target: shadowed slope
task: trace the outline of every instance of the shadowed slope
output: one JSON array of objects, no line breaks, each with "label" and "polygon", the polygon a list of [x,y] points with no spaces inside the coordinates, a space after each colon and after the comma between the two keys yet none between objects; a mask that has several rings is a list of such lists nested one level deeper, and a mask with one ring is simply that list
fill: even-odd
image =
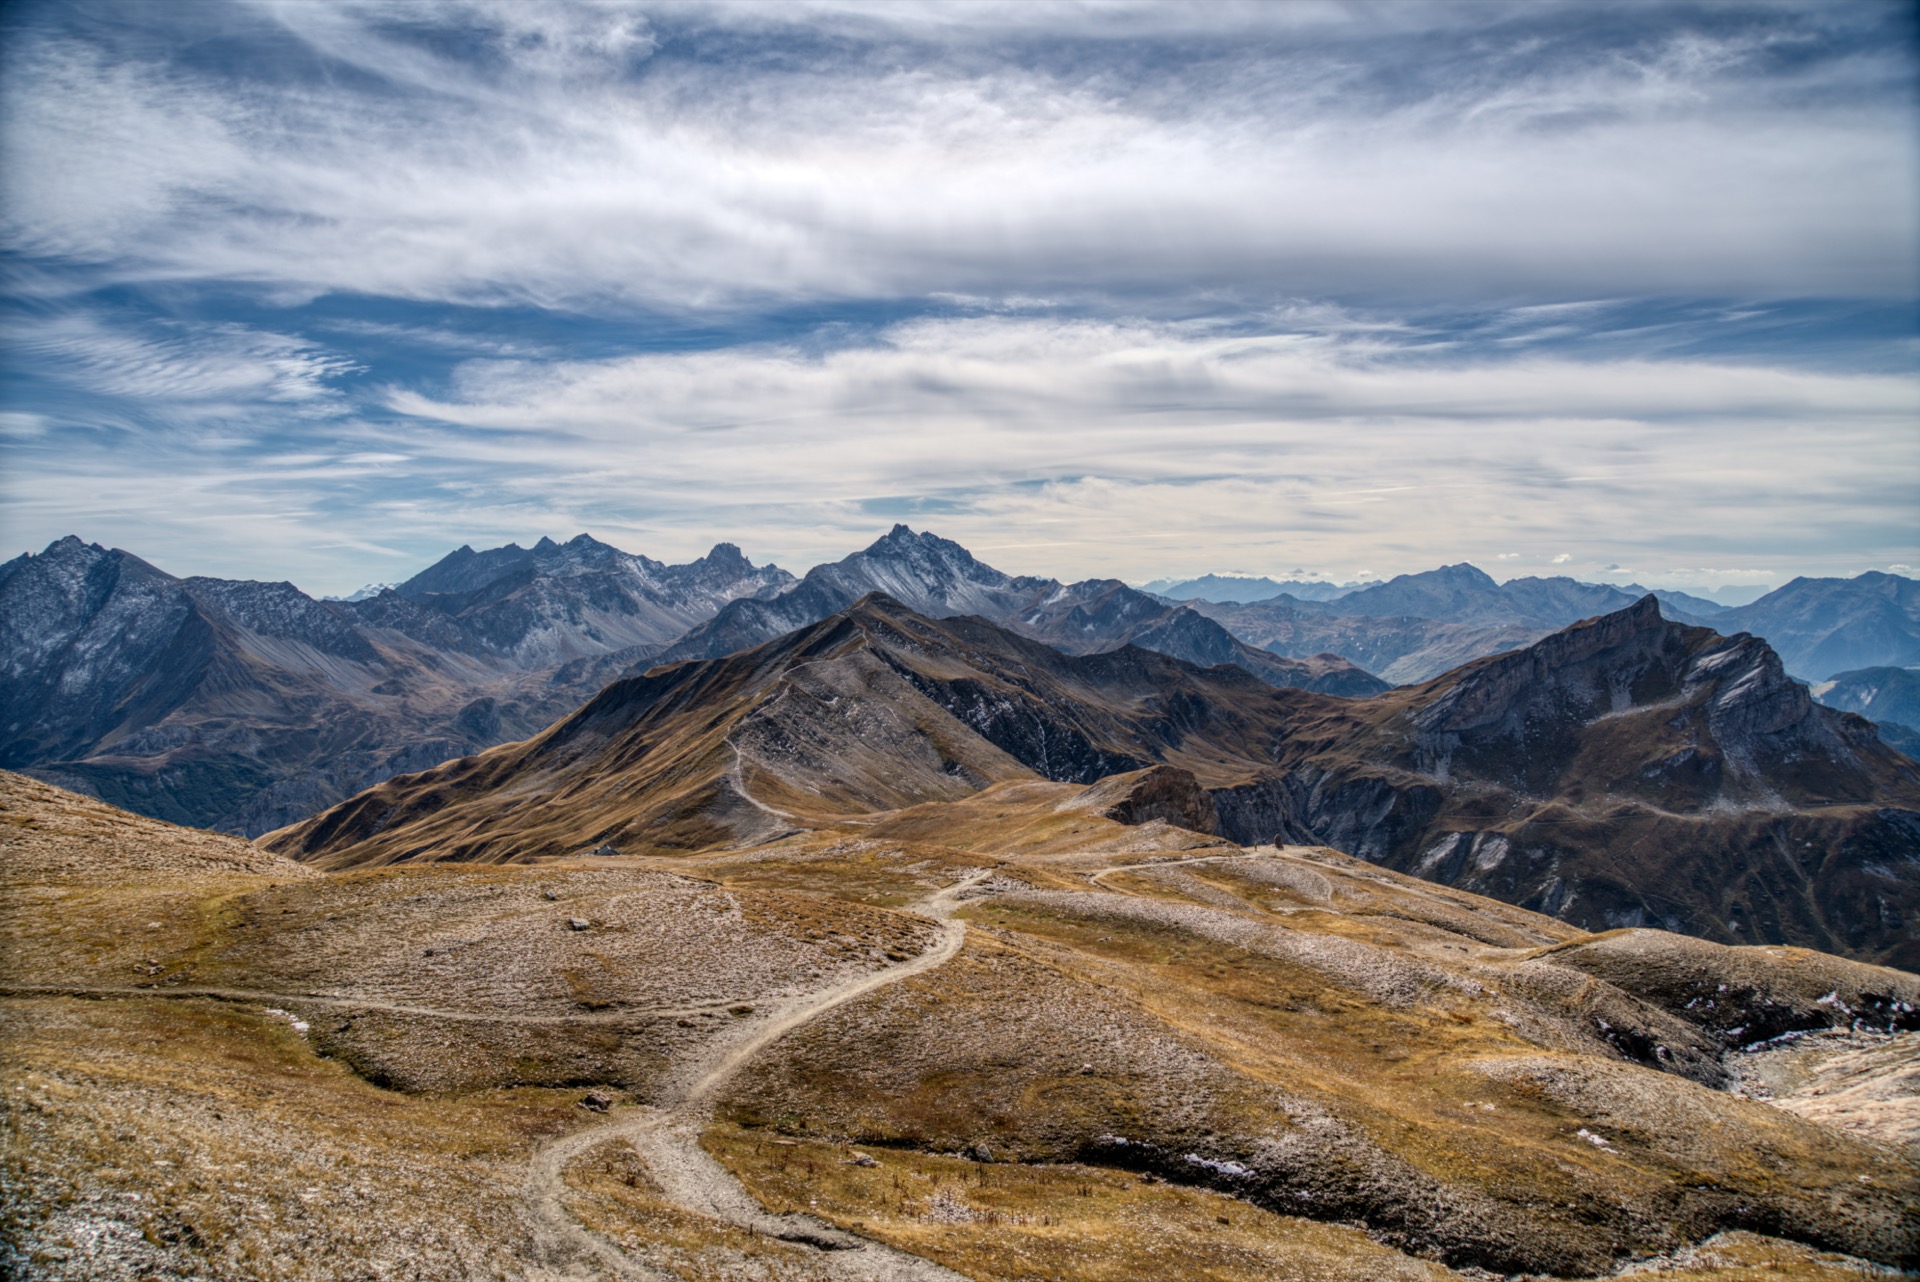
[{"label": "shadowed slope", "polygon": [[1523,650],[1477,662],[1441,677],[1291,728],[1274,778],[1219,800],[1223,832],[1242,840],[1272,834],[1318,842],[1597,928],[1654,924],[1728,942],[1789,942],[1899,964],[1920,962],[1911,925],[1920,911],[1920,768],[1878,741],[1869,722],[1816,705],[1763,641],[1665,622],[1651,596],[1629,609],[1576,625]]}]

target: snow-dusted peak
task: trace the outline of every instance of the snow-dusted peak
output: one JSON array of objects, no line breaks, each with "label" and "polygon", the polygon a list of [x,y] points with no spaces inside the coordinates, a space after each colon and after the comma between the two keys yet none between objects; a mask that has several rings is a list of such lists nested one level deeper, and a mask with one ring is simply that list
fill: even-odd
[{"label": "snow-dusted peak", "polygon": [[1026,583],[979,561],[962,545],[930,533],[917,533],[904,524],[898,524],[877,542],[837,563],[816,568],[807,575],[808,582],[836,587],[850,601],[872,591],[880,591],[923,613],[937,616],[958,613],[991,613],[1000,594]]}]

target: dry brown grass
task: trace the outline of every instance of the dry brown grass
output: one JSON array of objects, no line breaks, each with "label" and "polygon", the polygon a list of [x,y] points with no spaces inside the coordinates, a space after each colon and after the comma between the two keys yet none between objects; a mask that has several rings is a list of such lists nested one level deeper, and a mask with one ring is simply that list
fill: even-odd
[{"label": "dry brown grass", "polygon": [[[1450,1269],[1385,1248],[1356,1229],[1274,1214],[1222,1195],[1123,1172],[1079,1164],[1012,1165],[909,1151],[862,1149],[722,1126],[708,1131],[704,1142],[769,1209],[805,1212],[936,1261],[982,1282],[1133,1282],[1148,1277],[1228,1282],[1408,1282],[1458,1277]],[[878,1161],[871,1167],[854,1164],[856,1151]]]},{"label": "dry brown grass", "polygon": [[[1381,913],[1391,882],[1373,888],[1373,909],[1358,918],[1322,909],[1270,917],[1236,896],[1207,897],[1235,883],[1198,864],[1191,885],[1159,868],[1102,879],[1140,894],[1010,892],[965,907],[976,933],[955,962],[827,1016],[772,1051],[740,1084],[726,1116],[793,1135],[958,1153],[976,1142],[1020,1160],[1054,1162],[1092,1158],[1228,1188],[1269,1207],[1304,1194],[1317,1217],[1365,1219],[1398,1245],[1501,1269],[1558,1260],[1563,1271],[1593,1271],[1636,1252],[1671,1250],[1758,1215],[1812,1241],[1863,1247],[1900,1238],[1902,1210],[1920,1191],[1920,1170],[1886,1150],[1617,1057],[1594,1011],[1672,1031],[1675,1021],[1573,971],[1555,989],[1528,950],[1492,946],[1434,924],[1434,911]],[[1243,1175],[1215,1182],[1204,1162],[1235,1163]],[[1495,920],[1473,930],[1498,935],[1526,924]]]},{"label": "dry brown grass", "polygon": [[830,831],[755,849],[678,862],[680,866],[733,888],[794,891],[882,907],[901,908],[996,861],[939,845],[875,839],[862,830]]},{"label": "dry brown grass", "polygon": [[[994,872],[958,902],[971,934],[958,957],[832,1009],[768,1047],[725,1091],[709,1144],[775,1209],[803,1209],[983,1278],[1439,1278],[1470,1264],[1592,1274],[1655,1252],[1670,1277],[1863,1278],[1862,1266],[1769,1238],[1715,1232],[1744,1227],[1895,1257],[1912,1252],[1920,1167],[1899,1151],[1620,1057],[1609,1038],[1633,1030],[1669,1046],[1667,1064],[1716,1081],[1718,1042],[1571,962],[1596,951],[1563,925],[1321,851],[1248,856],[1091,817],[1058,785],[1008,784],[956,805],[700,857],[561,861],[534,867],[417,867],[320,876],[249,861],[223,840],[118,822],[83,799],[38,795],[26,846],[0,846],[0,982],[122,990],[109,1001],[17,995],[0,1003],[8,1240],[47,1278],[164,1275],[271,1279],[523,1277],[535,1231],[522,1210],[527,1163],[541,1140],[585,1124],[577,1085],[611,1085],[620,1100],[663,1100],[781,1001],[918,956],[937,925],[897,909],[982,868]],[[831,1260],[671,1204],[632,1150],[610,1141],[565,1169],[572,1214],[637,1257],[696,1279],[803,1282],[830,1275]],[[1841,1083],[1910,1099],[1879,1053],[1821,1066],[1789,1057],[1763,1065],[1784,1094]],[[867,1145],[880,1166],[847,1165],[847,1141]],[[1766,950],[1745,950],[1737,964],[1772,974]],[[1733,965],[1707,948],[1689,966]]]},{"label": "dry brown grass", "polygon": [[412,1098],[376,1089],[316,1054],[287,1018],[215,1004],[151,999],[108,1002],[16,999],[5,1004],[0,1066],[6,1192],[0,1234],[33,1276],[53,1280],[179,1275],[284,1282],[312,1278],[463,1279],[513,1274],[527,1244],[518,1202],[525,1161],[537,1142],[574,1122],[576,1094],[523,1090],[444,1098]]}]

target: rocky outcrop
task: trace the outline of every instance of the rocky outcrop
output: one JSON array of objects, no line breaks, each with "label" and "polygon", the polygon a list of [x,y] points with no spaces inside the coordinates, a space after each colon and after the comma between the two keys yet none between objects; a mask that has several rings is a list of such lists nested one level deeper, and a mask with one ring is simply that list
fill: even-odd
[{"label": "rocky outcrop", "polygon": [[1397,851],[1419,841],[1442,806],[1442,790],[1429,781],[1376,774],[1347,775],[1327,768],[1310,767],[1281,776],[1213,791],[1221,835],[1243,844],[1293,844],[1322,845],[1378,862],[1390,861]]},{"label": "rocky outcrop", "polygon": [[1110,776],[1088,790],[1077,803],[1116,822],[1134,826],[1158,820],[1196,832],[1213,834],[1218,825],[1214,799],[1189,771],[1167,766],[1157,766],[1142,770]]},{"label": "rocky outcrop", "polygon": [[1550,950],[1553,963],[1583,971],[1714,1034],[1726,1046],[1744,1046],[1769,1041],[1784,1034],[1834,1028],[1886,1032],[1920,1029],[1920,977],[1904,971],[1863,964],[1817,952],[1771,948],[1731,948],[1658,930],[1632,929],[1611,932]]}]

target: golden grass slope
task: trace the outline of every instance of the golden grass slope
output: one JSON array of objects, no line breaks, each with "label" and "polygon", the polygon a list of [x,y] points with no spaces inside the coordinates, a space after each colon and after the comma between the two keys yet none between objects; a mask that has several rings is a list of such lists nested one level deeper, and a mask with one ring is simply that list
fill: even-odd
[{"label": "golden grass slope", "polygon": [[[1319,849],[1246,849],[1161,823],[1120,825],[1101,791],[1028,780],[712,854],[316,873],[97,810],[97,803],[0,776],[2,813],[36,819],[34,843],[0,848],[6,957],[0,984],[1,1272],[45,1278],[400,1279],[666,1277],[794,1282],[893,1276],[871,1251],[819,1249],[835,1232],[884,1243],[974,1279],[1433,1279],[1462,1276],[1600,1277],[1635,1259],[1685,1278],[1859,1279],[1919,1261],[1920,1168],[1901,1110],[1912,1093],[1913,1036],[1856,1031],[1833,1003],[1920,1002],[1916,977],[1830,958],[1728,949],[1641,931],[1591,936],[1551,919]],[[870,980],[879,985],[795,1025],[723,1084],[703,1142],[765,1208],[820,1228],[770,1238],[692,1201],[615,1134],[564,1147],[585,1126],[660,1116],[765,1026],[820,994]],[[1686,1005],[1703,975],[1748,1008],[1847,1027],[1743,1054],[1721,1011]],[[964,945],[944,964],[908,973],[943,934],[926,905],[944,888],[968,927]],[[1824,1082],[1890,1107],[1788,1108]],[[558,1143],[557,1205],[573,1229],[557,1235],[534,1191]],[[577,1105],[592,1090],[611,1108],[605,1119]]]}]

